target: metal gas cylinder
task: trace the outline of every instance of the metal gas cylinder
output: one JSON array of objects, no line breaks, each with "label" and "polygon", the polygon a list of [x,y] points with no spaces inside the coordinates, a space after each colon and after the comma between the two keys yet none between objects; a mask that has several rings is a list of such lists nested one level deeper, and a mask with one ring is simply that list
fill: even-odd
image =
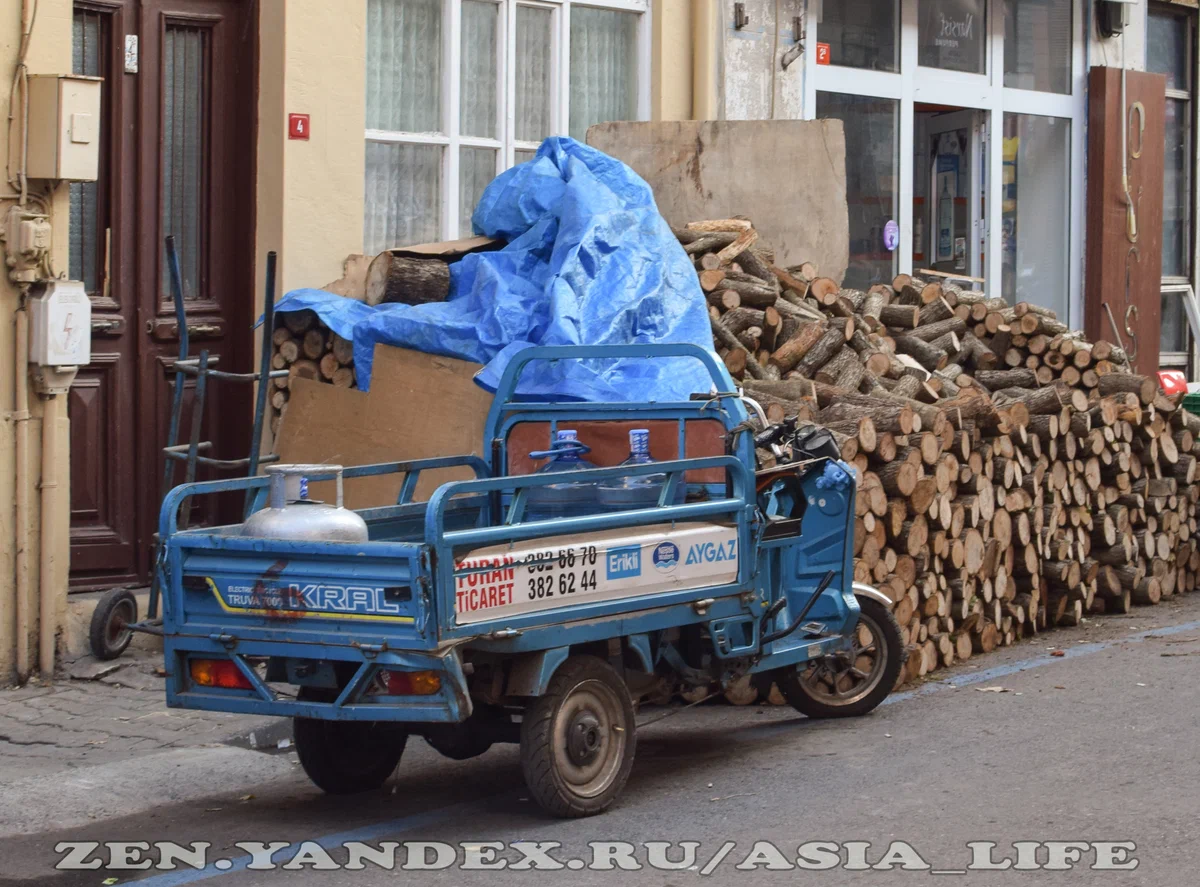
[{"label": "metal gas cylinder", "polygon": [[[368,542],[368,525],[356,512],[343,508],[343,468],[338,465],[277,464],[266,467],[269,484],[268,506],[250,516],[243,524],[242,532],[244,536],[279,539],[339,542]],[[336,504],[308,499],[309,477],[321,480],[333,479],[336,487]]]}]

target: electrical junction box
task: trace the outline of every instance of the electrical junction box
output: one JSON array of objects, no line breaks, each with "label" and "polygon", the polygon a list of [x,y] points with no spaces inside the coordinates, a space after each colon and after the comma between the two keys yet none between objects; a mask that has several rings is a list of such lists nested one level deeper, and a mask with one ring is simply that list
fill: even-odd
[{"label": "electrical junction box", "polygon": [[83,283],[77,281],[51,280],[37,285],[31,290],[28,306],[30,317],[30,363],[45,367],[82,366],[91,362],[91,303]]},{"label": "electrical junction box", "polygon": [[29,77],[29,114],[27,174],[29,178],[67,181],[94,181],[98,178],[100,138],[102,78],[71,75],[34,75]]}]

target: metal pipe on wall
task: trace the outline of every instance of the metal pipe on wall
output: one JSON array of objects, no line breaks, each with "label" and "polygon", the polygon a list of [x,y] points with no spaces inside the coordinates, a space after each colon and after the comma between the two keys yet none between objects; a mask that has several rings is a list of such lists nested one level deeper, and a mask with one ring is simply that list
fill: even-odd
[{"label": "metal pipe on wall", "polygon": [[23,304],[16,312],[15,334],[14,401],[15,469],[15,578],[14,585],[15,667],[18,684],[24,684],[31,671],[29,643],[29,465],[29,402],[27,369],[28,361],[28,313]]},{"label": "metal pipe on wall", "polygon": [[51,394],[45,401],[42,435],[42,471],[40,489],[41,516],[39,590],[39,668],[43,680],[52,680],[54,675],[57,627],[56,603],[58,595],[55,547],[52,543],[58,526],[59,501],[56,462],[60,405],[64,398]]}]

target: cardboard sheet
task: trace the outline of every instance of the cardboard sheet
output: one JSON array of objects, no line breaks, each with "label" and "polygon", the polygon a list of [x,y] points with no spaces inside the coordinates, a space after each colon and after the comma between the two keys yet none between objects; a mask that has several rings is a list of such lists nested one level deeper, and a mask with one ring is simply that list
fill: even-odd
[{"label": "cardboard sheet", "polygon": [[[287,411],[280,427],[277,447],[282,462],[353,465],[438,457],[468,453],[483,456],[483,429],[492,396],[473,383],[479,364],[381,345],[375,349],[372,387],[368,393],[309,380],[293,379]],[[347,481],[345,493],[347,507],[358,508],[395,504],[403,478],[401,474]],[[445,470],[421,476],[416,498],[425,499],[443,482],[472,477],[470,470]],[[312,497],[332,502],[334,495],[331,484],[313,484]]]}]

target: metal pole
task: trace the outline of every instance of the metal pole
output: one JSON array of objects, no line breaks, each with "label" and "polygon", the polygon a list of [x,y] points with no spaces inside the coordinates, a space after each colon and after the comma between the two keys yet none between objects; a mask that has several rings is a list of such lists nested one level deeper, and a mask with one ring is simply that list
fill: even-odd
[{"label": "metal pole", "polygon": [[[261,349],[254,418],[247,475],[251,477],[255,476],[258,472],[264,418],[268,395],[271,387],[270,378],[272,339],[274,328],[274,309],[276,282],[276,269],[277,255],[275,251],[269,251],[267,258],[266,278],[261,343]],[[247,490],[244,503],[244,517],[249,516],[253,501],[253,490]]]}]

